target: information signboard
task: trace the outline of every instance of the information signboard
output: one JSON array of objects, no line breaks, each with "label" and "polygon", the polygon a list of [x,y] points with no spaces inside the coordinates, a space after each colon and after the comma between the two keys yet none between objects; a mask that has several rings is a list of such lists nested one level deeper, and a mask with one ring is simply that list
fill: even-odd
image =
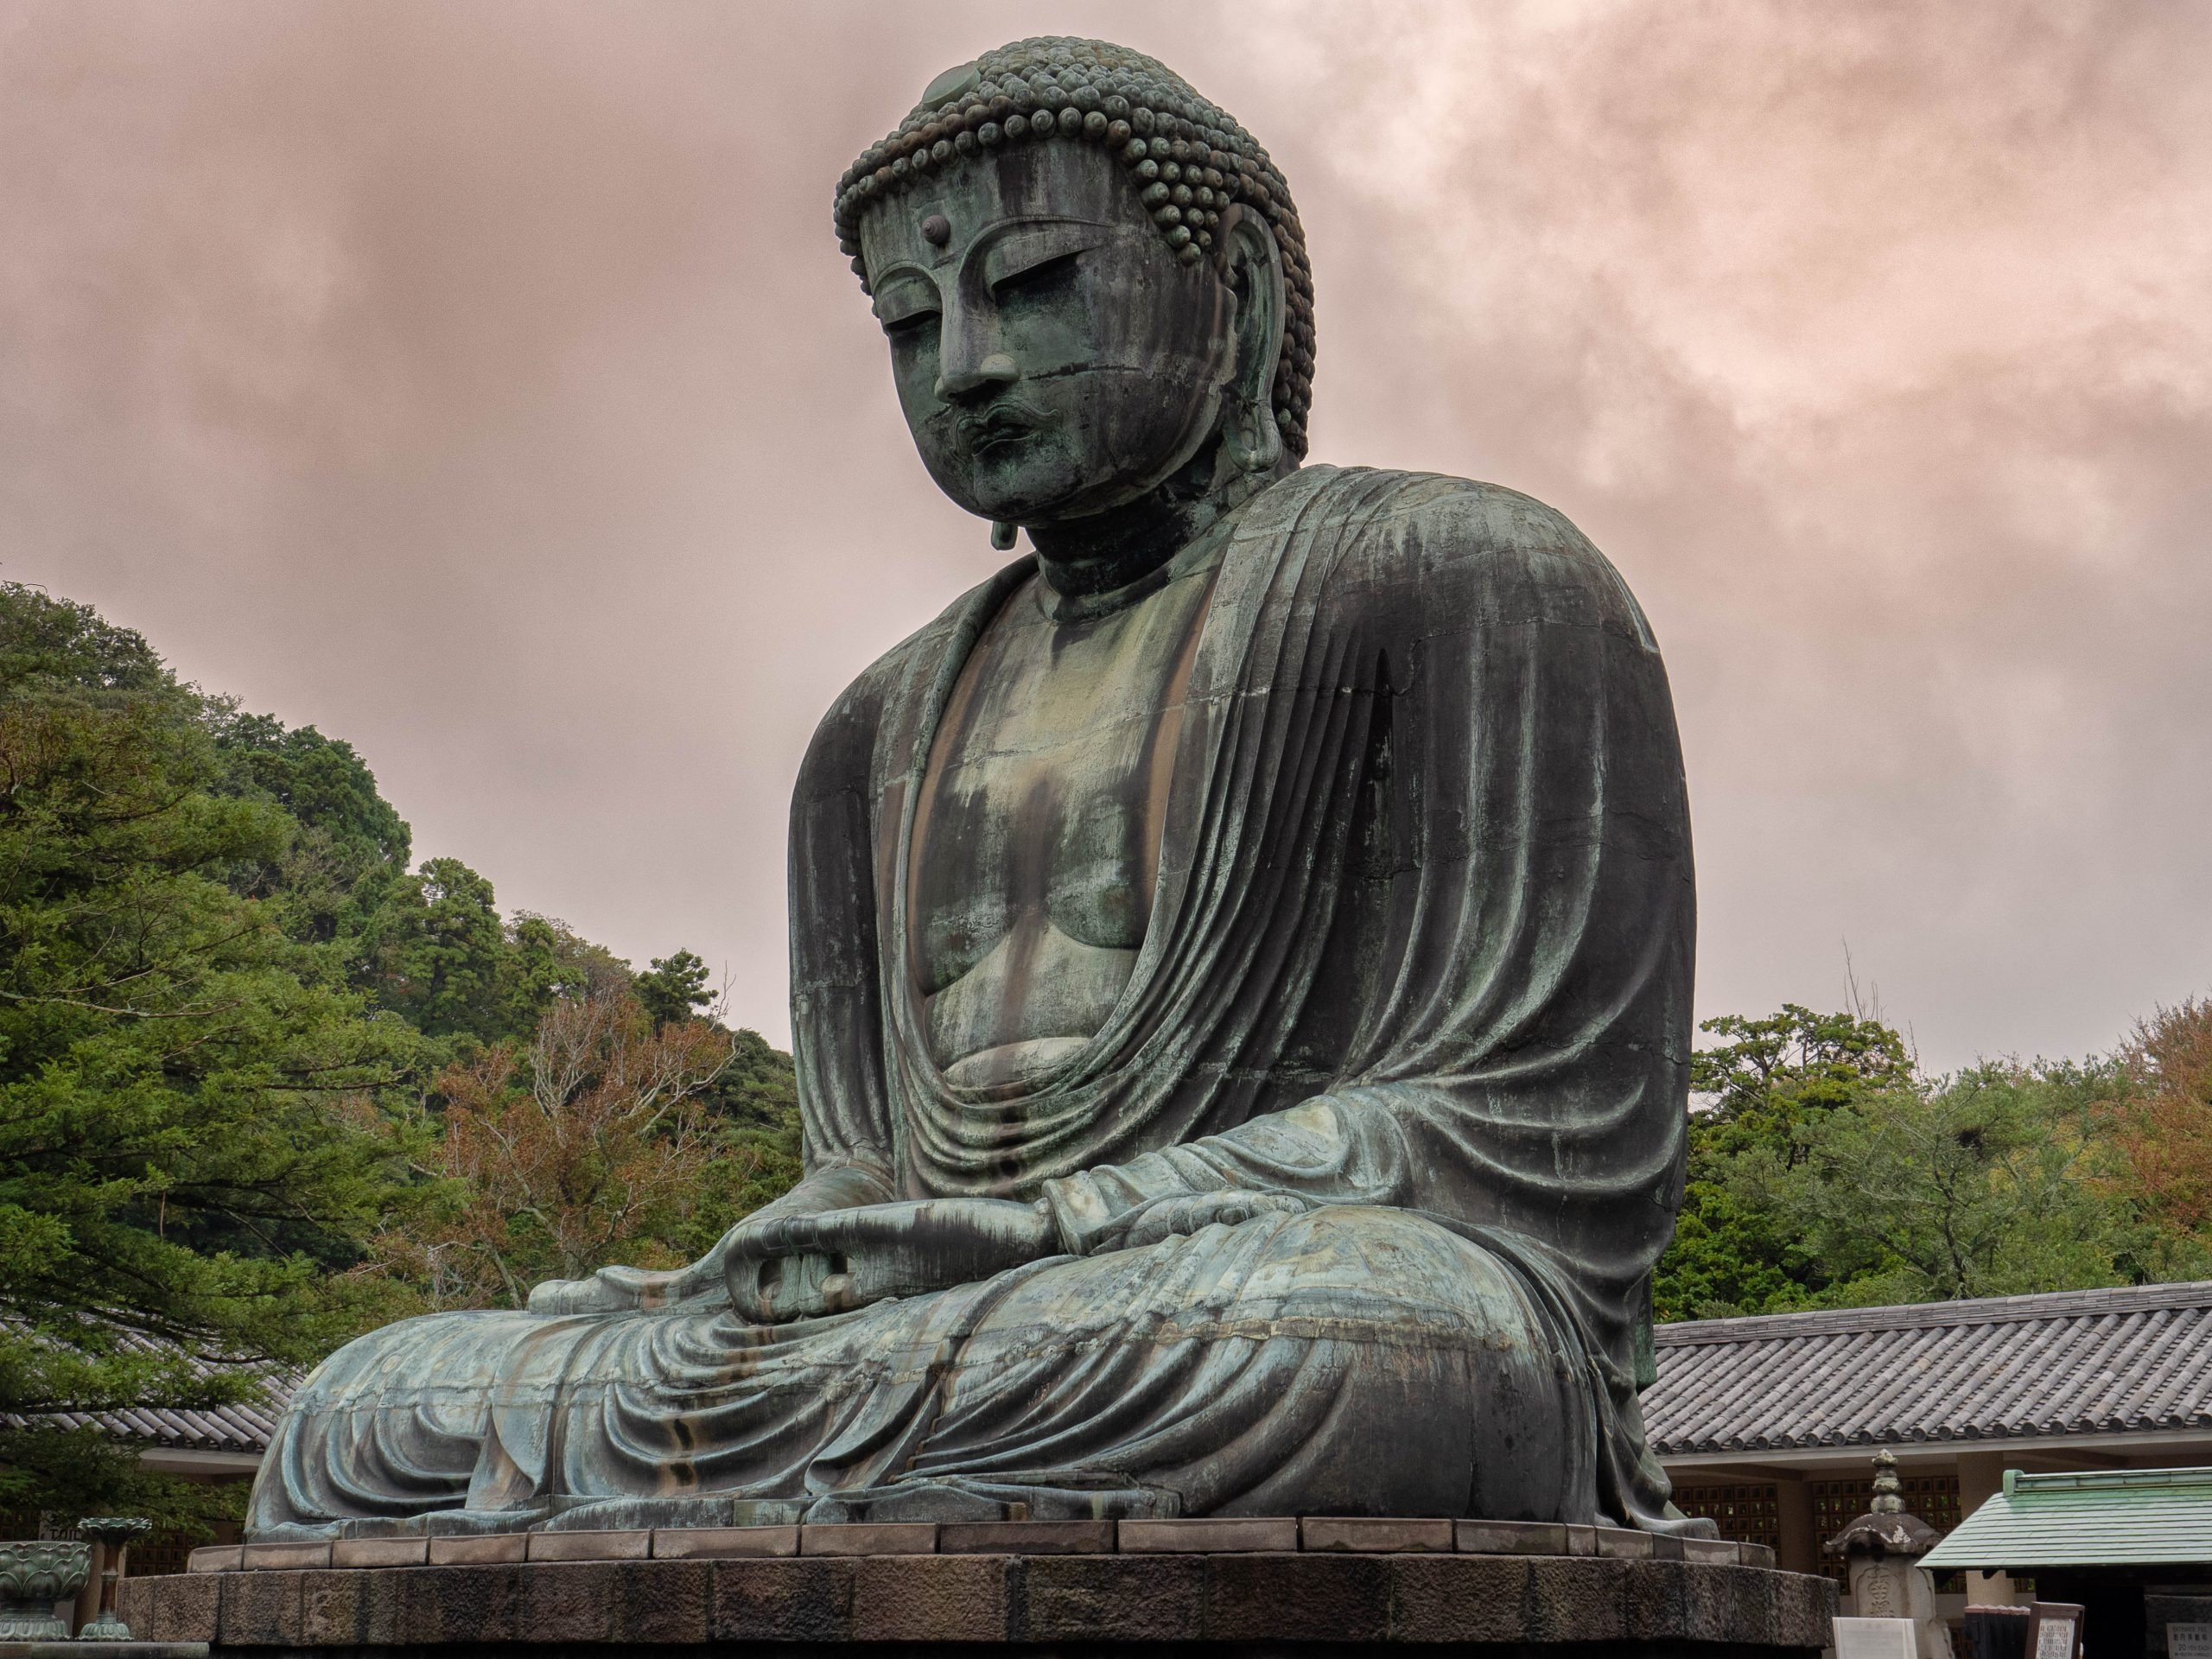
[{"label": "information signboard", "polygon": [[1833,1620],[1835,1639],[1835,1659],[1916,1659],[1916,1632],[1912,1619],[1838,1617]]}]

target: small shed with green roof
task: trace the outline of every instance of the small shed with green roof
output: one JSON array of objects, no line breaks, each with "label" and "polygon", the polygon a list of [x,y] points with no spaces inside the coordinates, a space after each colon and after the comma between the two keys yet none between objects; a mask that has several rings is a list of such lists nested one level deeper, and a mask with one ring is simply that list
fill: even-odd
[{"label": "small shed with green roof", "polygon": [[2006,1471],[2001,1489],[1961,1522],[1922,1561],[1930,1570],[1969,1569],[2033,1577],[2038,1599],[2085,1605],[2084,1659],[2126,1659],[2169,1654],[2168,1625],[2212,1626],[2212,1468],[2115,1470],[2031,1474]]},{"label": "small shed with green roof", "polygon": [[2002,1569],[2042,1576],[2044,1568],[2182,1564],[2212,1567],[2212,1468],[2122,1470],[2033,1474],[2006,1471],[2001,1490],[1955,1529],[1923,1560],[1929,1568]]}]

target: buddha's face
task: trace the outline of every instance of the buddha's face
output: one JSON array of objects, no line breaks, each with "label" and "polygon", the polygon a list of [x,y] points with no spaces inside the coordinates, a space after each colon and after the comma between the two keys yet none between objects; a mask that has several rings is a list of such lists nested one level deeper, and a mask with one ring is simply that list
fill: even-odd
[{"label": "buddha's face", "polygon": [[1184,264],[1152,222],[1119,163],[1098,147],[1047,141],[980,153],[870,211],[860,229],[875,314],[889,340],[898,394],[923,461],[939,487],[966,510],[991,519],[1035,525],[1079,518],[1135,499],[1183,465],[1214,431],[1236,354],[1234,298],[1205,263]]}]

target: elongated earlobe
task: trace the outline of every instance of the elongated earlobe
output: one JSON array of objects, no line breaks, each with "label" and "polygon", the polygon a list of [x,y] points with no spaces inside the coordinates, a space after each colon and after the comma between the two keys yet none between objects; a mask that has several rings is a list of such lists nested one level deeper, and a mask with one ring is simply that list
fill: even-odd
[{"label": "elongated earlobe", "polygon": [[993,523],[990,537],[991,545],[999,551],[1011,550],[1015,545],[1017,526],[1011,522],[999,521]]},{"label": "elongated earlobe", "polygon": [[1244,471],[1258,473],[1271,470],[1280,460],[1282,451],[1281,437],[1268,401],[1263,397],[1255,402],[1241,400],[1225,413],[1222,441],[1231,463]]},{"label": "elongated earlobe", "polygon": [[1220,229],[1226,274],[1237,296],[1238,365],[1222,420],[1224,452],[1233,467],[1261,474],[1276,467],[1285,449],[1274,405],[1274,382],[1283,348],[1285,321],[1284,280],[1279,247],[1264,217],[1234,206],[1223,215]]}]

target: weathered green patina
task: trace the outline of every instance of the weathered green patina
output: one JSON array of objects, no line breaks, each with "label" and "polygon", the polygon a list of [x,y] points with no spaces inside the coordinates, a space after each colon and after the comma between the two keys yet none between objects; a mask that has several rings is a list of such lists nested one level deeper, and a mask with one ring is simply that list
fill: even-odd
[{"label": "weathered green patina", "polygon": [[28,1541],[0,1543],[0,1641],[39,1642],[67,1639],[69,1624],[55,1612],[56,1603],[76,1596],[90,1572],[90,1548],[85,1542],[72,1541]]},{"label": "weathered green patina", "polygon": [[791,840],[792,1005],[809,1173],[690,1268],[541,1287],[528,1311],[440,1314],[380,1331],[333,1357],[295,1396],[253,1497],[254,1535],[791,1520],[1291,1514],[1464,1515],[1687,1529],[1645,1446],[1636,1398],[1648,1368],[1649,1277],[1680,1202],[1694,911],[1688,810],[1665,674],[1643,617],[1609,563],[1556,512],[1507,490],[1447,478],[1300,466],[1313,340],[1301,234],[1282,179],[1243,130],[1149,59],[1095,42],[1033,41],[955,70],[839,186],[837,219],[887,337],[898,395],[931,475],[962,508],[1027,530],[1034,549],[864,672],[822,721],[794,791]]},{"label": "weathered green patina", "polygon": [[90,1516],[79,1521],[77,1529],[81,1538],[103,1545],[105,1557],[99,1602],[96,1616],[79,1631],[79,1639],[99,1641],[130,1641],[132,1632],[118,1613],[118,1599],[130,1547],[153,1529],[149,1518],[132,1516]]}]

